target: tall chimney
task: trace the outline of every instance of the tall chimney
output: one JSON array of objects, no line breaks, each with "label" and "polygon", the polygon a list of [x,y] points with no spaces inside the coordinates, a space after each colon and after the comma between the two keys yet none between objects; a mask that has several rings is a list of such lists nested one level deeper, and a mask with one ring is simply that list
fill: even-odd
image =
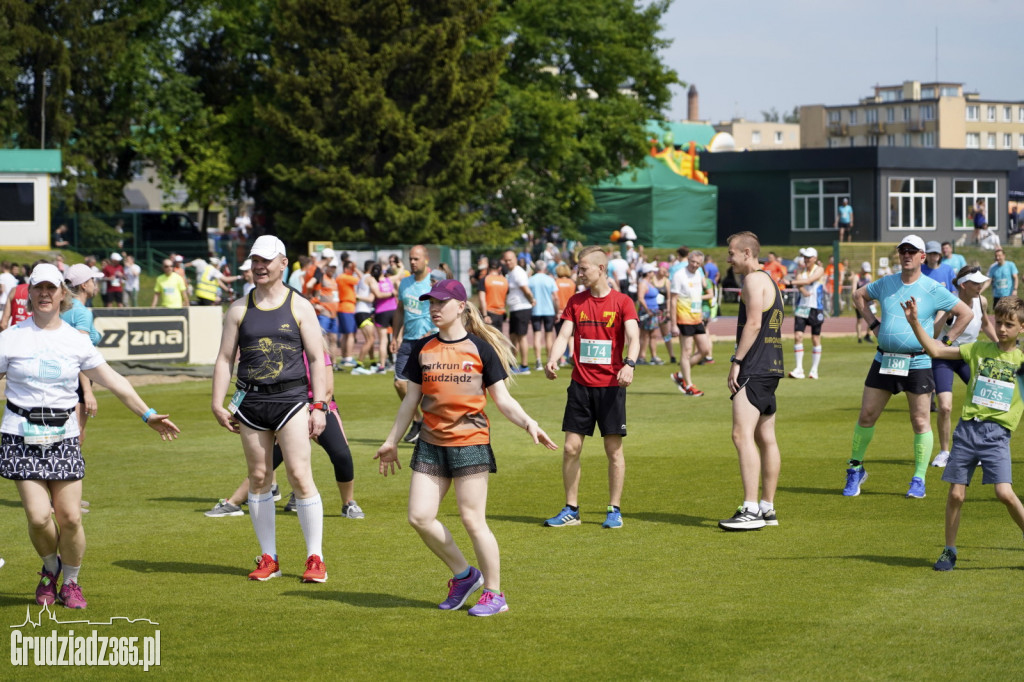
[{"label": "tall chimney", "polygon": [[691,84],[688,90],[687,101],[687,121],[699,121],[699,95],[695,85]]}]

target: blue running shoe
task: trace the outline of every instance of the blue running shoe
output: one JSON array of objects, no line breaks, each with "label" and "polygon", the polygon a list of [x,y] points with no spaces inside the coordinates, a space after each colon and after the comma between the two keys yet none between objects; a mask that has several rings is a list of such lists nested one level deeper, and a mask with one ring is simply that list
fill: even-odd
[{"label": "blue running shoe", "polygon": [[621,511],[616,510],[614,506],[608,506],[606,519],[602,524],[602,528],[608,529],[621,528],[623,525]]},{"label": "blue running shoe", "polygon": [[922,478],[916,476],[912,478],[906,497],[919,499],[925,497],[925,480]]},{"label": "blue running shoe", "polygon": [[933,567],[935,571],[951,571],[955,566],[957,559],[957,554],[955,551],[945,547],[938,560]]},{"label": "blue running shoe", "polygon": [[477,568],[470,566],[470,574],[465,578],[461,579],[453,578],[448,581],[449,592],[446,600],[438,605],[441,610],[456,610],[461,608],[471,594],[484,585],[484,579],[482,574]]},{"label": "blue running shoe", "polygon": [[565,506],[555,517],[545,520],[544,527],[562,527],[580,525],[581,523],[579,511],[573,511],[569,506]]},{"label": "blue running shoe", "polygon": [[845,496],[858,496],[861,491],[861,486],[868,477],[866,470],[862,466],[859,470],[852,468],[847,469],[847,482],[842,494]]}]

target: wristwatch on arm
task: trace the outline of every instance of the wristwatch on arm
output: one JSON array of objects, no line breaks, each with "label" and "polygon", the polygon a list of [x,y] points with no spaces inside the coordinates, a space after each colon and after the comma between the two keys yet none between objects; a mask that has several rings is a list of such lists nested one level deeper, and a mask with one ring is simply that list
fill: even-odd
[{"label": "wristwatch on arm", "polygon": [[623,360],[624,364],[630,366],[631,368],[635,368],[635,361],[627,357]]}]

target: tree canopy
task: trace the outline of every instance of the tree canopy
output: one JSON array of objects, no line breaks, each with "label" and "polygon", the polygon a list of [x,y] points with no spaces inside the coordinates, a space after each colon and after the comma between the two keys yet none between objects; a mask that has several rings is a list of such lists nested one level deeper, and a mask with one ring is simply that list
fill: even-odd
[{"label": "tree canopy", "polygon": [[670,0],[657,0],[639,8],[632,0],[297,0],[0,0],[0,137],[5,147],[62,148],[65,162],[63,199],[76,210],[119,210],[124,184],[147,163],[166,181],[179,183],[202,209],[216,202],[252,197],[273,231],[286,238],[392,242],[507,243],[512,234],[553,225],[570,233],[593,205],[590,187],[646,154],[645,119],[661,117],[677,75],[660,61],[659,24]]}]

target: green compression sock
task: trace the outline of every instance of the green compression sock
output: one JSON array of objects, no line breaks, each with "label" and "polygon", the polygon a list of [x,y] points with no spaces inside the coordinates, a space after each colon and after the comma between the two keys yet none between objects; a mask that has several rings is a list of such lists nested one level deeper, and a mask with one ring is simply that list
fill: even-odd
[{"label": "green compression sock", "polygon": [[861,427],[859,424],[855,426],[852,444],[851,461],[862,462],[867,448],[873,437],[875,427]]},{"label": "green compression sock", "polygon": [[926,475],[933,445],[933,433],[930,429],[927,433],[915,434],[914,441],[915,471],[914,476],[924,480]]}]

